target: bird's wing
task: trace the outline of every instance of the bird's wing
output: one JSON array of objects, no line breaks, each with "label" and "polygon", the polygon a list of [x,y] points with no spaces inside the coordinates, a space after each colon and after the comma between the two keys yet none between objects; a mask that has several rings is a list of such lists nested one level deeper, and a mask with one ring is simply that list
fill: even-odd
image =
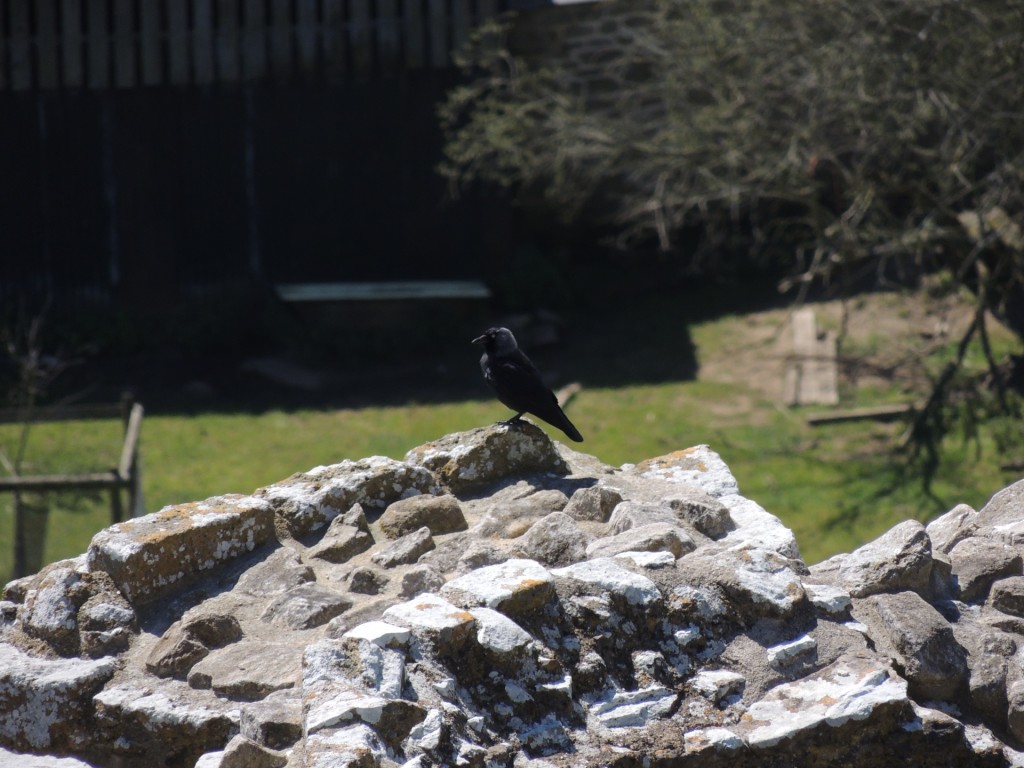
[{"label": "bird's wing", "polygon": [[553,404],[557,406],[557,400],[554,395],[544,384],[538,371],[529,359],[524,356],[509,356],[495,359],[491,357],[489,369],[485,374],[488,381],[495,390],[502,402],[514,410],[531,412],[548,407]]}]

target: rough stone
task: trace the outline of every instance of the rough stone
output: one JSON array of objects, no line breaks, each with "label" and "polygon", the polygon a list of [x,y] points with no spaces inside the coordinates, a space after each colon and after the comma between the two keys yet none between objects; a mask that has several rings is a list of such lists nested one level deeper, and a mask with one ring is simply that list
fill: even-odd
[{"label": "rough stone", "polygon": [[474,528],[474,533],[480,536],[510,539],[520,537],[539,520],[552,513],[561,511],[568,504],[568,497],[560,490],[540,490],[508,500],[496,501],[490,505],[482,519]]},{"label": "rough stone", "polygon": [[932,521],[926,527],[926,531],[932,544],[933,552],[949,553],[960,541],[973,535],[977,528],[976,520],[977,512],[967,504],[961,504]]},{"label": "rough stone", "polygon": [[380,456],[375,456],[357,461],[346,461],[330,466],[320,466],[263,489],[259,493],[270,503],[281,523],[283,531],[292,536],[298,537],[319,529],[357,504],[367,508],[382,509],[397,499],[423,493],[435,494],[441,491],[433,474],[424,468]]},{"label": "rough stone", "polygon": [[220,768],[282,768],[288,763],[288,759],[285,755],[267,748],[240,734],[233,737],[226,746],[220,759]]},{"label": "rough stone", "polygon": [[456,653],[464,646],[475,626],[475,620],[469,612],[439,597],[429,593],[389,608],[382,614],[385,621],[410,629],[417,639],[450,654]]},{"label": "rough stone", "polygon": [[435,543],[429,527],[424,526],[414,532],[406,534],[392,542],[384,548],[371,555],[371,561],[383,568],[393,568],[400,565],[416,563],[422,555],[436,547]]},{"label": "rough stone", "polygon": [[928,592],[932,565],[931,544],[923,525],[912,519],[897,525],[881,536],[856,550],[843,560],[839,570],[839,577],[843,586],[855,597],[864,597],[882,592],[912,590],[920,594]]},{"label": "rough stone", "polygon": [[146,668],[153,674],[164,677],[171,676],[184,679],[193,666],[208,655],[210,651],[241,639],[242,631],[237,619],[230,615],[210,614],[194,610],[168,628],[151,650],[146,662]]},{"label": "rough stone", "polygon": [[410,598],[422,593],[440,590],[445,582],[445,576],[432,566],[425,564],[419,564],[406,571],[402,578],[399,596],[405,598]]},{"label": "rough stone", "polygon": [[279,626],[295,629],[308,629],[322,625],[349,609],[352,605],[352,600],[347,596],[313,583],[299,585],[282,594],[270,603],[262,614],[263,619]]},{"label": "rough stone", "polygon": [[664,501],[697,531],[713,539],[720,538],[736,528],[727,506],[707,493],[699,489],[695,489],[688,494],[670,497]]},{"label": "rough stone", "polygon": [[443,597],[464,608],[482,606],[492,608],[509,616],[513,619],[534,613],[550,603],[555,597],[554,583],[551,573],[534,560],[513,559],[502,563],[481,568],[452,580],[445,584],[440,593]]},{"label": "rough stone", "polygon": [[595,540],[586,547],[587,558],[611,557],[624,552],[669,552],[676,558],[694,550],[696,545],[688,533],[677,526],[666,523],[654,523],[631,528],[619,534]]},{"label": "rough stone", "polygon": [[273,691],[260,701],[245,704],[241,707],[240,728],[241,735],[269,749],[282,750],[289,748],[301,739],[303,732],[302,705],[301,692],[297,689]]},{"label": "rough stone", "polygon": [[605,486],[596,485],[576,490],[569,499],[563,511],[573,519],[600,522],[607,522],[614,508],[622,501],[621,493],[616,489]]},{"label": "rough stone", "polygon": [[221,496],[197,502],[168,507],[158,512],[111,526],[95,535],[88,550],[87,559],[90,570],[103,571],[110,575],[120,592],[132,603],[145,603],[180,589],[182,584],[270,541],[275,533],[273,511],[267,502],[252,496]]},{"label": "rough stone", "polygon": [[239,642],[212,652],[194,666],[188,674],[188,683],[192,688],[211,689],[220,696],[237,701],[255,701],[263,698],[273,691],[295,687],[299,681],[301,658],[301,649],[286,643],[253,640]]},{"label": "rough stone", "polygon": [[1015,576],[997,580],[991,587],[988,598],[989,605],[1004,613],[1024,618],[1024,576]]},{"label": "rough stone", "polygon": [[967,679],[966,653],[955,639],[950,625],[937,611],[915,592],[905,591],[892,594],[878,594],[856,603],[852,614],[871,629],[879,651],[889,656],[903,673],[909,685],[911,694],[918,700],[953,700],[961,690]]},{"label": "rough stone", "polygon": [[1003,543],[982,537],[967,537],[958,542],[949,552],[952,573],[958,586],[960,599],[969,602],[985,599],[993,582],[1001,578],[1021,575],[1024,561],[1017,550]]},{"label": "rough stone", "polygon": [[437,535],[465,530],[468,526],[457,498],[449,494],[435,496],[423,494],[393,502],[384,512],[378,522],[381,530],[388,539],[396,539],[425,526],[432,534]]},{"label": "rough stone", "polygon": [[344,563],[359,554],[373,547],[375,542],[371,534],[355,526],[346,524],[336,525],[343,518],[339,517],[332,522],[323,538],[309,550],[309,557],[333,563]]},{"label": "rough stone", "polygon": [[95,660],[66,659],[54,660],[34,658],[9,645],[0,643],[0,723],[0,737],[5,745],[21,751],[49,750],[57,753],[72,751],[90,739],[92,698],[114,674],[118,663],[111,657]]},{"label": "rough stone", "polygon": [[316,581],[313,569],[301,561],[298,552],[288,547],[281,547],[272,552],[267,558],[257,563],[241,574],[236,585],[236,591],[256,597],[277,595],[301,584]]},{"label": "rough stone", "polygon": [[654,582],[647,578],[625,568],[612,559],[606,558],[598,558],[551,571],[553,576],[579,582],[606,592],[621,596],[628,604],[646,607],[652,606],[661,600],[661,594]]},{"label": "rough stone", "polygon": [[562,512],[554,512],[537,521],[516,543],[515,554],[521,557],[538,561],[548,566],[563,565],[579,561],[586,557],[586,547],[591,537],[578,526],[574,519]]},{"label": "rough stone", "polygon": [[373,595],[380,594],[387,586],[389,582],[388,576],[377,569],[365,566],[361,566],[351,570],[346,579],[349,591],[361,594]]},{"label": "rough stone", "polygon": [[457,495],[469,490],[493,484],[506,479],[532,473],[568,474],[569,470],[550,438],[538,427],[525,420],[510,425],[502,423],[442,438],[413,449],[406,454],[405,461],[432,470],[449,489]]}]

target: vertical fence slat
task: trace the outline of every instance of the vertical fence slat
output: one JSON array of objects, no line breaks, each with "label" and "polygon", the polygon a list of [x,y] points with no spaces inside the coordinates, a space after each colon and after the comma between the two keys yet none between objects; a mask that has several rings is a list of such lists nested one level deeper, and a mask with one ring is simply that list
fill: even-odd
[{"label": "vertical fence slat", "polygon": [[36,54],[38,65],[38,85],[42,88],[55,88],[59,82],[59,77],[57,43],[57,20],[55,4],[56,0],[36,0],[36,25],[37,29],[36,44]]},{"label": "vertical fence slat", "polygon": [[254,80],[265,76],[267,71],[266,38],[266,9],[263,0],[243,0],[244,25],[243,30],[242,53],[242,64],[243,74],[246,79]]},{"label": "vertical fence slat", "polygon": [[218,16],[216,49],[218,78],[220,82],[235,82],[239,80],[241,67],[239,51],[240,45],[239,14],[239,0],[218,0]]},{"label": "vertical fence slat", "polygon": [[349,0],[350,17],[349,22],[349,42],[351,49],[353,70],[364,74],[370,70],[372,61],[371,54],[370,17],[369,0]]},{"label": "vertical fence slat", "polygon": [[448,22],[446,4],[447,0],[428,0],[430,37],[430,63],[433,68],[443,68],[449,65],[449,56],[447,26]]},{"label": "vertical fence slat", "polygon": [[141,80],[143,85],[159,85],[162,81],[162,69],[163,59],[161,33],[160,3],[155,0],[139,3],[140,13],[140,42],[141,64]]},{"label": "vertical fence slat", "polygon": [[187,12],[187,7],[183,0],[169,0],[167,4],[167,35],[169,80],[172,85],[183,85],[189,83],[190,63],[190,39],[188,31]]},{"label": "vertical fence slat", "polygon": [[292,31],[289,0],[272,0],[271,7],[270,51],[271,55],[271,67],[275,77],[280,80],[284,80],[289,76],[291,69]]},{"label": "vertical fence slat", "polygon": [[376,29],[378,61],[380,67],[383,72],[392,72],[397,69],[399,62],[399,34],[397,0],[377,0],[377,25]]},{"label": "vertical fence slat", "polygon": [[324,66],[328,77],[337,76],[346,71],[346,48],[343,0],[323,0],[323,44]]},{"label": "vertical fence slat", "polygon": [[425,30],[423,22],[423,9],[421,0],[405,0],[403,14],[405,66],[410,69],[419,69],[424,66],[426,59],[426,45]]},{"label": "vertical fence slat", "polygon": [[478,0],[478,12],[477,25],[498,15],[498,0]]},{"label": "vertical fence slat", "polygon": [[14,90],[25,90],[31,87],[31,56],[29,14],[29,0],[10,0],[10,75],[11,85]]},{"label": "vertical fence slat", "polygon": [[472,23],[471,16],[470,0],[453,0],[452,7],[452,31],[451,54],[459,52],[468,40]]},{"label": "vertical fence slat", "polygon": [[212,0],[193,0],[192,57],[193,70],[195,82],[200,85],[213,83],[215,78],[213,50],[213,9]]},{"label": "vertical fence slat", "polygon": [[296,32],[297,50],[299,66],[305,75],[316,70],[317,59],[317,34],[318,30],[317,11],[317,0],[297,0],[297,27]]},{"label": "vertical fence slat", "polygon": [[61,12],[62,80],[65,87],[79,87],[83,84],[82,51],[82,25],[81,6],[79,0],[62,0]]},{"label": "vertical fence slat", "polygon": [[136,62],[134,20],[134,3],[130,0],[114,0],[114,70],[115,86],[120,87],[133,87],[136,83]]},{"label": "vertical fence slat", "polygon": [[108,7],[107,0],[92,0],[88,3],[87,30],[86,44],[88,60],[88,86],[95,89],[105,88],[110,85],[109,50]]}]

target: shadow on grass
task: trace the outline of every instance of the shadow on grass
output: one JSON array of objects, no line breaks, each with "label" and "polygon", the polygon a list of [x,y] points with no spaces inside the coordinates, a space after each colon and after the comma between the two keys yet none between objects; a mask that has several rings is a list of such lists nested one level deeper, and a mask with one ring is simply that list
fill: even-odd
[{"label": "shadow on grass", "polygon": [[[554,390],[573,381],[594,389],[695,379],[700,364],[688,329],[691,322],[785,303],[768,281],[719,286],[674,275],[672,266],[639,259],[583,264],[572,274],[556,311],[516,312],[501,308],[498,301],[457,306],[370,303],[311,307],[285,306],[266,289],[254,300],[250,294],[146,318],[131,353],[115,352],[97,357],[60,384],[64,394],[86,390],[91,401],[115,401],[124,390],[132,391],[150,414],[262,412],[269,410],[326,409],[449,402],[492,398],[478,370],[479,349],[470,340],[491,325],[509,325]],[[269,376],[260,366],[274,368],[284,376]]]}]

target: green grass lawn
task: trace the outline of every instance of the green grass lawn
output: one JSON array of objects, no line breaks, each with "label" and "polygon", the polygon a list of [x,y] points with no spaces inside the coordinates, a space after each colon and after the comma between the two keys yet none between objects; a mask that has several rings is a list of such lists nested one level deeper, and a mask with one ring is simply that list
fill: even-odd
[{"label": "green grass lawn", "polygon": [[[696,380],[604,388],[585,388],[572,402],[568,412],[587,438],[580,448],[613,465],[637,461],[703,442],[721,454],[738,479],[741,492],[783,519],[795,532],[805,560],[810,563],[853,548],[906,518],[928,519],[962,502],[977,507],[1017,477],[1001,471],[990,431],[983,425],[975,441],[950,436],[933,486],[927,494],[917,476],[905,477],[890,449],[905,426],[863,422],[807,427],[799,410],[781,408],[745,383]],[[256,415],[208,413],[190,416],[146,416],[140,445],[146,511],[226,493],[246,493],[314,466],[379,454],[401,458],[409,448],[451,432],[487,424],[509,415],[495,400],[343,410],[271,411]],[[36,425],[32,433],[27,471],[42,473],[96,471],[115,465],[120,448],[120,423],[113,421]],[[109,502],[105,496],[80,497],[53,495],[44,555],[46,562],[83,553],[93,533],[109,523]],[[726,340],[741,318],[726,317],[690,327],[698,351]],[[0,497],[0,580],[11,572],[13,531],[9,497]],[[0,447],[9,452],[16,437],[16,426],[0,426]],[[870,402],[892,400],[891,391],[864,394]],[[565,439],[556,429],[548,432],[557,439]]]}]

